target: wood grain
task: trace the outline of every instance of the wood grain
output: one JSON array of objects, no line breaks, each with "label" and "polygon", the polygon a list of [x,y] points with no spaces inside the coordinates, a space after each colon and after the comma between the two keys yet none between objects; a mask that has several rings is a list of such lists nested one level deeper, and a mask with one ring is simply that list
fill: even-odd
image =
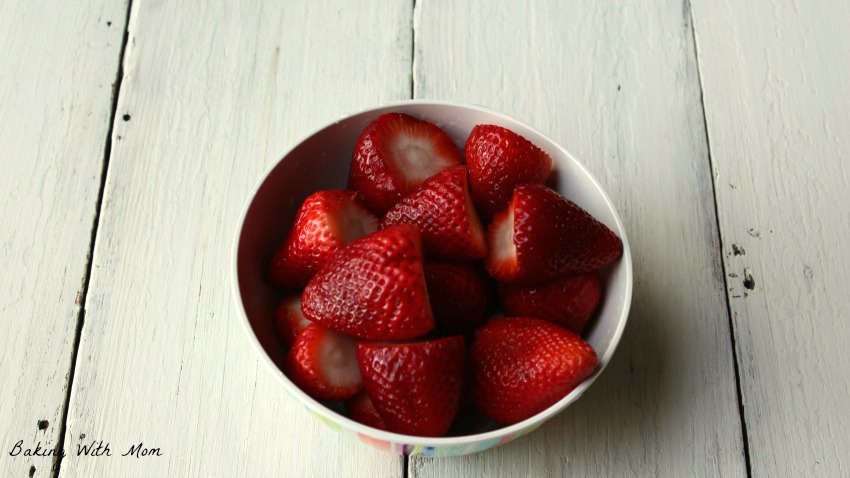
[{"label": "wood grain", "polygon": [[[344,468],[346,476],[382,477],[402,475],[402,458],[373,450],[324,426],[288,397],[258,356],[238,323],[230,291],[230,248],[240,210],[255,182],[284,149],[306,132],[344,113],[410,96],[412,4],[396,2],[211,2],[194,0],[177,2],[134,2],[122,85],[86,315],[70,409],[66,443],[70,447],[100,439],[110,442],[113,456],[106,458],[69,457],[62,465],[62,476],[337,476]],[[162,457],[120,457],[133,444],[160,448]]]},{"label": "wood grain", "polygon": [[638,4],[609,1],[535,2],[530,4],[423,0],[416,3],[415,97],[441,98],[484,105],[512,114],[553,135],[593,171],[616,203],[628,230],[635,260],[635,286],[632,313],[622,343],[609,368],[581,400],[540,429],[512,444],[468,457],[440,460],[413,458],[410,475],[418,477],[489,476],[740,476],[746,473],[709,164],[689,10],[676,0]]},{"label": "wood grain", "polygon": [[750,2],[694,0],[694,17],[723,243],[723,251],[737,346],[753,476],[850,476],[850,363],[848,318],[850,314],[850,252],[846,244],[850,233],[850,97],[846,94],[850,85],[850,34],[845,26],[850,22],[850,4],[840,0],[813,3],[760,0]]},{"label": "wood grain", "polygon": [[102,168],[112,102],[112,87],[118,68],[126,6],[122,1],[87,0],[79,2],[0,2],[0,172],[0,319],[0,470],[14,476],[49,476],[53,457],[12,456],[15,444],[21,439],[23,448],[53,449],[59,444],[80,307],[85,291],[92,228],[96,218]]}]

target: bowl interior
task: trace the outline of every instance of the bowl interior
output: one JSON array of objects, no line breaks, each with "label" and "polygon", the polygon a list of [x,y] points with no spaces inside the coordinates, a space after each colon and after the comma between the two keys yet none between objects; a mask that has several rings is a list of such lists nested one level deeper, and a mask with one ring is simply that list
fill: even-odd
[{"label": "bowl interior", "polygon": [[[300,142],[269,171],[251,199],[244,214],[236,245],[236,285],[249,325],[259,344],[271,360],[280,367],[286,350],[274,331],[273,311],[281,295],[263,280],[268,262],[285,237],[299,206],[308,195],[319,190],[341,188],[346,186],[353,147],[362,129],[377,116],[390,111],[407,113],[436,124],[449,134],[461,149],[472,128],[477,124],[486,123],[501,125],[524,136],[549,154],[553,158],[554,172],[549,185],[588,211],[618,234],[624,241],[624,257],[602,271],[604,294],[595,320],[585,337],[599,355],[601,371],[611,358],[625,323],[631,295],[631,260],[625,234],[614,208],[599,185],[589,172],[566,151],[537,131],[510,117],[478,107],[446,104],[409,102],[371,110],[342,119],[321,129]],[[453,431],[454,435],[474,435],[496,430],[502,426],[474,416]],[[578,398],[593,380],[594,376],[544,413],[547,418]],[[308,400],[308,406],[321,406],[302,393],[296,393],[298,397]],[[342,416],[327,414],[329,418],[354,424]],[[337,413],[342,411],[332,404],[322,404]],[[295,388],[281,372],[280,376],[288,387]]]}]

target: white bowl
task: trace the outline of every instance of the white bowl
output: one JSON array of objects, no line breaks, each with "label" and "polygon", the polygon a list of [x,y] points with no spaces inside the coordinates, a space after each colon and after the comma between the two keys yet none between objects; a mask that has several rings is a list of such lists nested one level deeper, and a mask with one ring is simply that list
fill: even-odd
[{"label": "white bowl", "polygon": [[[413,100],[369,109],[329,123],[300,140],[265,173],[249,197],[239,222],[233,246],[232,271],[232,287],[240,320],[257,351],[288,394],[304,405],[312,414],[333,429],[352,435],[377,448],[397,453],[431,456],[451,456],[477,452],[506,443],[533,430],[578,399],[592,384],[610,361],[626,325],[631,299],[633,281],[630,248],[622,222],[612,203],[595,178],[565,149],[537,130],[514,118],[482,107],[437,101]],[[615,232],[623,241],[623,256],[601,272],[604,294],[596,318],[584,336],[597,352],[600,366],[597,372],[562,399],[544,411],[522,422],[509,426],[503,426],[480,419],[470,419],[460,428],[462,435],[437,438],[402,435],[372,428],[346,418],[339,407],[314,400],[292,383],[280,370],[285,349],[275,334],[273,312],[280,294],[264,281],[267,264],[289,229],[299,206],[308,195],[320,190],[346,187],[353,147],[362,129],[376,117],[386,112],[401,112],[435,123],[450,135],[461,150],[472,127],[483,123],[503,126],[525,137],[552,156],[555,182],[549,185],[585,209]]]}]

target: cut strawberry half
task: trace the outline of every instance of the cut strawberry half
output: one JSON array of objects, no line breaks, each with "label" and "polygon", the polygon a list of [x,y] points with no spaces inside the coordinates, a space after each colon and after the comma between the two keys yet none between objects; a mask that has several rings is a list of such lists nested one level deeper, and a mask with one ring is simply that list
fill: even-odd
[{"label": "cut strawberry half", "polygon": [[591,316],[598,306],[603,291],[596,271],[570,276],[550,283],[534,286],[500,284],[499,291],[505,310],[509,315],[535,317],[557,324],[577,334],[582,334]]},{"label": "cut strawberry half", "polygon": [[447,134],[434,124],[420,120],[406,114],[388,113],[380,116],[367,125],[355,145],[349,177],[348,187],[361,193],[367,206],[377,215],[382,215],[400,199],[411,192],[428,178],[439,172],[462,163],[462,153]]},{"label": "cut strawberry half", "polygon": [[420,229],[426,254],[430,256],[459,261],[482,259],[486,254],[486,241],[483,227],[474,207],[469,193],[466,170],[462,165],[442,171],[424,182],[421,186],[393,206],[381,220],[380,228],[398,224],[414,224]]},{"label": "cut strawberry half", "polygon": [[269,270],[269,278],[272,283],[280,287],[292,289],[304,287],[308,281],[335,252],[352,241],[377,230],[378,219],[359,201],[355,192],[346,190],[328,190],[316,192],[306,199],[300,208],[286,240],[273,258]]},{"label": "cut strawberry half", "polygon": [[354,339],[344,334],[323,328],[315,324],[310,324],[297,336],[287,356],[285,369],[289,378],[303,391],[317,400],[338,401],[350,398],[362,389],[362,380],[356,359],[356,348]]},{"label": "cut strawberry half", "polygon": [[488,218],[505,207],[509,201],[515,186],[524,183],[544,183],[550,174],[552,163],[551,157],[525,138],[503,127],[487,124],[474,126],[465,145],[465,153],[473,198]]},{"label": "cut strawberry half", "polygon": [[362,424],[375,428],[383,430],[387,430],[386,425],[365,390],[363,390],[351,398],[345,401],[345,407],[349,418]]},{"label": "cut strawberry half", "polygon": [[400,340],[414,338],[425,334],[435,327],[429,302],[424,275],[421,239],[418,229],[411,225],[392,226],[359,239],[342,249],[310,280],[302,296],[302,311],[308,319],[323,326],[361,338],[375,340]]},{"label": "cut strawberry half", "polygon": [[300,296],[291,296],[282,299],[275,311],[275,324],[279,335],[287,346],[291,346],[295,339],[304,328],[312,323],[304,317],[301,308],[301,301]]},{"label": "cut strawberry half", "polygon": [[490,280],[479,264],[430,261],[426,263],[424,271],[431,305],[438,331],[444,334],[466,334],[471,332],[485,321],[488,307],[492,293]]},{"label": "cut strawberry half", "polygon": [[536,318],[510,317],[490,322],[476,332],[476,336],[469,353],[469,364],[473,403],[482,414],[492,420],[505,424],[517,423],[538,414],[560,400],[587,378],[594,373],[597,367],[597,357],[595,351],[577,335],[554,324]]},{"label": "cut strawberry half", "polygon": [[457,412],[462,390],[465,354],[464,339],[459,336],[412,343],[391,343],[357,342],[357,358],[364,381],[364,388],[390,431],[410,435],[435,437],[444,435],[451,425]]},{"label": "cut strawberry half", "polygon": [[623,248],[621,240],[607,227],[577,205],[547,187],[536,184],[525,184],[516,187],[511,201],[507,208],[496,215],[488,228],[489,255],[486,260],[488,272],[499,281],[515,283],[544,283],[573,274],[592,271],[612,262],[620,256]]}]

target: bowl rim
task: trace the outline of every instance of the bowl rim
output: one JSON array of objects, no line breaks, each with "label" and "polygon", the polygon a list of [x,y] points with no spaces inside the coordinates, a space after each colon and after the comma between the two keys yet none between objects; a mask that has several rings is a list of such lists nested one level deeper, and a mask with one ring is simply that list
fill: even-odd
[{"label": "bowl rim", "polygon": [[[240,214],[231,248],[231,288],[241,325],[253,345],[259,352],[262,359],[286,389],[312,412],[350,431],[384,441],[397,444],[432,447],[458,446],[498,439],[512,435],[516,436],[522,431],[543,423],[577,400],[596,380],[606,368],[618,346],[627,323],[631,306],[633,287],[633,268],[629,242],[619,213],[605,190],[591,172],[575,156],[545,133],[515,117],[483,106],[442,100],[409,99],[368,107],[327,122],[305,134],[291,144],[278,159],[267,167],[249,194]],[[476,434],[446,437],[427,437],[401,434],[382,430],[364,425],[336,412],[309,396],[288,379],[263,348],[252,328],[242,299],[238,273],[238,251],[245,219],[257,193],[274,169],[300,145],[323,130],[351,117],[394,107],[421,106],[439,106],[466,109],[494,115],[518,123],[546,140],[572,161],[584,172],[601,194],[605,204],[613,213],[613,217],[623,244],[622,260],[625,274],[625,289],[623,309],[609,347],[605,354],[599,358],[599,367],[596,372],[560,400],[539,413],[520,422],[494,430]]]}]

